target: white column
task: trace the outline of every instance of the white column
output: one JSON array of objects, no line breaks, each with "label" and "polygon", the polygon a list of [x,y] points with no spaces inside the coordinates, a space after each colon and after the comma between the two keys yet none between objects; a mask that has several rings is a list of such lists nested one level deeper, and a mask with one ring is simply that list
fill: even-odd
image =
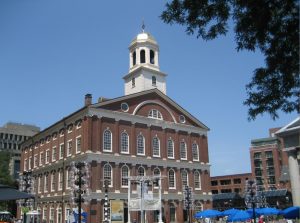
[{"label": "white column", "polygon": [[293,201],[293,205],[296,206],[300,206],[300,176],[298,163],[297,158],[297,150],[295,147],[295,149],[288,151],[288,156],[289,172],[290,176],[291,186]]},{"label": "white column", "polygon": [[155,51],[155,60],[154,58],[155,64],[158,68],[159,67],[159,63],[158,56],[159,56],[158,51]]}]

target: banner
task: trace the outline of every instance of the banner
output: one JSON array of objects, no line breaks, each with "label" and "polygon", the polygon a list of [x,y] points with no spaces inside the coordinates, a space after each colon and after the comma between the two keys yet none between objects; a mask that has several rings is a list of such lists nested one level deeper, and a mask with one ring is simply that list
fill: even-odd
[{"label": "banner", "polygon": [[140,198],[131,198],[129,203],[128,206],[129,210],[132,211],[137,211],[141,210],[140,202]]},{"label": "banner", "polygon": [[161,206],[161,201],[158,199],[154,199],[150,200],[144,200],[143,203],[143,210],[160,210]]},{"label": "banner", "polygon": [[110,201],[111,213],[111,222],[114,223],[123,223],[124,221],[124,202],[122,201],[116,200],[112,200]]}]

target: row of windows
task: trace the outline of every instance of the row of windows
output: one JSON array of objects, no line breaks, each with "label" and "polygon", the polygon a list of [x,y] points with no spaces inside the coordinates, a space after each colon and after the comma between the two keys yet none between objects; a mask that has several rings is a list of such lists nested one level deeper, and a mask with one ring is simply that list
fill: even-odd
[{"label": "row of windows", "polygon": [[[146,54],[144,49],[140,50],[140,63],[146,63],[146,57],[145,53]],[[153,64],[155,63],[155,52],[152,50],[150,50],[150,63]],[[133,66],[136,65],[136,54],[135,50],[132,54],[132,62],[133,64],[132,63]]]},{"label": "row of windows", "polygon": [[[112,152],[112,133],[110,130],[106,129],[103,134],[103,151],[106,152]],[[160,141],[159,137],[156,136],[152,138],[152,156],[155,157],[160,157],[161,155],[161,150]],[[140,133],[137,137],[137,148],[136,146],[137,151],[137,155],[145,155],[145,137]],[[122,132],[121,135],[121,153],[129,153],[129,136],[126,132]],[[174,149],[174,142],[171,138],[167,140],[167,154],[168,158],[173,159],[175,158]],[[183,139],[180,143],[180,159],[183,160],[187,160],[187,145],[186,143]],[[199,148],[197,143],[193,143],[192,146],[192,157],[194,161],[199,161]]]},{"label": "row of windows", "polygon": [[4,142],[4,143],[0,141],[0,149],[9,149],[20,150],[20,146],[16,143],[8,143]]},{"label": "row of windows", "polygon": [[[31,155],[28,159],[24,159],[24,171],[29,170],[33,167],[33,168],[47,164],[51,162],[54,162],[58,159],[63,159],[65,156],[65,148],[64,143],[60,143],[58,150],[56,146],[53,147],[51,151],[48,149],[44,152],[40,152],[39,154],[35,154],[33,157]],[[74,140],[68,140],[67,143],[66,156],[68,157],[74,154],[73,141]],[[75,152],[76,154],[81,152],[82,143],[81,136],[76,137],[75,146]]]},{"label": "row of windows", "polygon": [[29,136],[18,135],[5,133],[0,133],[0,139],[12,140],[17,141],[21,141],[25,140],[29,138]]},{"label": "row of windows", "polygon": [[[50,137],[50,135],[45,138],[46,139],[41,139],[40,141],[35,143],[34,148],[38,148],[38,147],[40,143],[40,146],[44,145],[45,143],[49,143],[51,140],[52,137],[52,140],[56,140],[59,134],[59,137],[63,137],[64,135],[64,129],[62,129],[57,133],[58,132],[53,133]],[[76,122],[75,121],[76,129],[80,129],[82,125],[82,121],[80,120]],[[73,129],[73,124],[71,124],[67,126],[67,133],[72,133]],[[25,153],[29,152],[28,151],[26,147],[25,149]],[[32,147],[29,149],[33,149],[33,145]]]},{"label": "row of windows", "polygon": [[[59,173],[53,172],[49,175],[39,176],[37,179],[37,184],[35,188],[37,193],[48,192],[53,192],[57,190],[60,191],[63,189],[64,175],[62,170],[57,172]],[[113,174],[113,170],[110,164],[105,164],[103,168],[103,179],[108,181],[110,187],[113,187],[113,181],[114,183]],[[129,166],[125,165],[121,167],[121,187],[126,188],[128,187],[128,178],[130,175],[130,171]],[[171,168],[168,172],[168,185],[169,189],[176,189],[177,185],[176,184],[176,172]],[[201,177],[199,171],[193,171],[194,185],[195,190],[201,190]],[[189,183],[188,172],[185,170],[181,170],[181,179],[182,187],[186,186],[190,186]],[[66,170],[65,174],[66,188],[68,190],[71,186],[71,174],[70,170]],[[146,176],[146,169],[142,166],[138,168],[137,173],[138,176]],[[153,171],[153,175],[157,176],[161,176],[160,168],[155,168]],[[50,186],[49,183],[49,176],[50,178]]]}]

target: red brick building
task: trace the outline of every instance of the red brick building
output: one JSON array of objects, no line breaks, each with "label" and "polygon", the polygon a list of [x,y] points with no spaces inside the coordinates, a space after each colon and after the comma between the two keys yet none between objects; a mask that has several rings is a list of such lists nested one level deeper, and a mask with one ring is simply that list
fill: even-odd
[{"label": "red brick building", "polygon": [[[162,213],[164,222],[183,222],[188,217],[183,209],[183,187],[187,185],[193,188],[194,196],[194,206],[198,209],[211,207],[210,170],[207,133],[210,129],[166,95],[166,75],[159,70],[158,59],[158,45],[155,40],[150,34],[143,32],[136,37],[130,45],[130,66],[129,73],[123,77],[125,84],[125,96],[108,100],[100,98],[98,102],[93,104],[91,94],[86,95],[84,107],[60,120],[25,142],[22,147],[22,158],[21,165],[22,171],[33,170],[32,174],[35,180],[34,189],[36,193],[36,206],[41,211],[43,219],[47,222],[60,223],[65,222],[67,214],[74,206],[70,200],[70,166],[72,161],[85,161],[90,163],[90,201],[82,207],[88,214],[88,222],[103,222],[103,215],[104,195],[103,178],[110,180],[108,195],[109,200],[119,200],[124,201],[124,223],[128,218],[127,213],[128,181],[126,177],[158,174],[164,177],[162,181]],[[146,211],[146,218],[148,222],[157,222],[157,211]],[[130,212],[131,220],[140,218],[139,212]],[[131,186],[136,192],[136,185]]]}]

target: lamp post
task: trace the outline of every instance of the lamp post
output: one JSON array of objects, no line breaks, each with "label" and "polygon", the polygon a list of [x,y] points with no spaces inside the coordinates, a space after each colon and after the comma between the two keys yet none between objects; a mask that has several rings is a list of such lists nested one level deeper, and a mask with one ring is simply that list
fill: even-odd
[{"label": "lamp post", "polygon": [[104,197],[105,195],[104,202],[104,221],[105,223],[109,223],[108,216],[109,203],[108,200],[108,188],[110,181],[111,180],[105,179],[104,182],[104,193],[105,191]]},{"label": "lamp post", "polygon": [[[32,176],[32,171],[24,171],[20,177],[20,186],[19,190],[26,193],[33,194],[34,194],[34,182]],[[33,202],[30,200],[25,199],[20,201],[19,204],[25,207],[31,207]],[[26,213],[27,212],[23,211],[23,222],[26,223]]]},{"label": "lamp post", "polygon": [[183,195],[184,193],[184,207],[187,211],[188,215],[188,222],[190,223],[191,221],[191,213],[190,213],[193,207],[193,197],[192,188],[187,186],[187,184],[184,188]]}]

